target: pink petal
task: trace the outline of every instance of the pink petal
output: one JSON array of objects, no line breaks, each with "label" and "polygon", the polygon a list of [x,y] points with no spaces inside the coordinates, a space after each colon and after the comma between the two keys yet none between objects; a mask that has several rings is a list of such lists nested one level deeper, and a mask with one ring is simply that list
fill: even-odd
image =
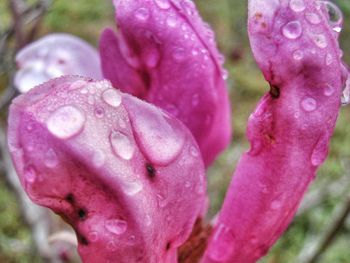
[{"label": "pink petal", "polygon": [[55,34],[50,34],[32,43],[20,50],[16,57],[16,61],[18,68],[14,82],[17,89],[21,92],[27,92],[32,88],[53,78],[65,75],[79,75],[98,79],[102,79],[102,74],[100,68],[100,59],[96,49],[82,39],[72,35],[60,33],[53,33]]},{"label": "pink petal", "polygon": [[[101,55],[105,78],[112,79],[114,85],[124,91],[130,92],[130,86],[142,79],[146,93],[138,96],[165,110],[182,121],[191,131],[199,144],[205,163],[207,167],[225,147],[229,144],[231,135],[230,114],[230,108],[226,85],[222,76],[226,75],[222,67],[223,60],[216,48],[213,31],[203,22],[198,13],[193,2],[188,0],[180,1],[127,1],[115,1],[117,12],[116,17],[120,31],[118,34],[119,42],[108,40],[105,33],[101,40]],[[131,93],[138,93],[139,86],[135,85],[135,89]],[[129,76],[125,78],[125,72],[130,72]],[[114,44],[114,53],[110,50]],[[140,77],[135,76],[136,71]]]},{"label": "pink petal", "polygon": [[110,60],[116,63],[102,63],[102,70],[105,76],[107,76],[111,82],[115,87],[123,87],[123,92],[131,94],[138,97],[143,97],[147,94],[147,90],[139,72],[132,67],[128,63],[124,58],[119,45],[119,41],[117,37],[114,32],[110,29],[105,29],[101,36],[100,45],[100,51],[101,61],[108,61]]},{"label": "pink petal", "polygon": [[79,252],[84,262],[137,262],[177,262],[176,250],[188,237],[196,219],[201,214],[205,196],[205,174],[198,147],[189,131],[179,121],[153,106],[113,89],[108,81],[97,82],[77,77],[63,77],[46,83],[17,98],[11,106],[9,120],[9,143],[10,151],[22,184],[31,199],[38,204],[48,207],[61,216],[75,228],[79,243]]},{"label": "pink petal", "polygon": [[[250,116],[247,135],[251,143],[251,150],[241,158],[224,202],[217,224],[202,262],[255,262],[263,256],[285,230],[292,219],[303,195],[315,175],[317,169],[326,159],[329,141],[333,131],[339,111],[341,90],[343,86],[341,53],[337,41],[338,33],[333,31],[323,5],[318,5],[320,1],[310,1],[294,0],[288,1],[266,0],[249,0],[249,31],[252,48],[257,61],[271,87],[271,94],[266,94],[257,107],[256,111]],[[320,22],[313,22],[308,19],[308,14],[313,16]]]}]

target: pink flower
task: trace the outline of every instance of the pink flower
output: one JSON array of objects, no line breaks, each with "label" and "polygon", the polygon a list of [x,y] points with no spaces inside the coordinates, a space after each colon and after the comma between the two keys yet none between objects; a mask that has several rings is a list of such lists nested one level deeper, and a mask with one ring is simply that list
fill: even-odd
[{"label": "pink flower", "polygon": [[250,116],[247,135],[251,143],[251,150],[243,155],[237,167],[222,208],[207,250],[202,262],[255,262],[266,253],[287,227],[293,217],[305,191],[315,176],[316,171],[326,158],[328,151],[328,145],[334,129],[340,106],[340,98],[344,82],[342,75],[344,68],[337,40],[340,22],[336,23],[330,19],[325,1],[312,1],[294,0],[283,2],[267,0],[249,0],[249,35],[254,55],[258,63],[271,87],[270,93],[264,96],[254,113]]},{"label": "pink flower", "polygon": [[207,167],[229,143],[231,135],[230,109],[228,96],[224,78],[227,73],[222,68],[223,58],[216,49],[214,34],[210,27],[202,21],[192,1],[130,1],[122,0],[115,2],[119,32],[115,34],[111,29],[106,29],[102,35],[100,43],[100,48],[103,72],[105,77],[109,79],[115,87],[139,97],[165,110],[183,122],[191,131],[200,147],[205,163]]},{"label": "pink flower", "polygon": [[84,262],[126,262],[177,262],[177,249],[188,237],[196,219],[202,213],[206,187],[204,167],[199,150],[191,134],[181,122],[159,109],[113,88],[108,81],[97,82],[77,77],[63,77],[48,82],[15,99],[10,109],[9,124],[9,145],[12,157],[22,184],[31,199],[38,204],[51,208],[54,212],[62,216],[76,231],[79,243],[79,252]]}]

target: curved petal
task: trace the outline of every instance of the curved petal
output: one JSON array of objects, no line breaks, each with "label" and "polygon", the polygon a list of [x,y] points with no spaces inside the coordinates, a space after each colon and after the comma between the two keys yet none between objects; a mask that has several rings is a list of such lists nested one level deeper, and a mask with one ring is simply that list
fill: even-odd
[{"label": "curved petal", "polygon": [[[115,81],[114,85],[124,91],[129,91],[129,85],[122,78],[126,68],[133,67],[143,81],[147,92],[140,97],[153,104],[164,109],[179,119],[191,130],[199,145],[206,165],[210,164],[221,151],[228,145],[231,136],[230,109],[226,85],[223,77],[226,73],[222,69],[223,58],[216,49],[213,31],[201,19],[193,2],[188,0],[178,1],[150,1],[123,0],[114,2],[117,10],[116,16],[119,30],[119,46],[115,45],[115,50],[120,50],[124,59],[119,56],[109,56],[105,48],[100,49],[103,68],[113,69],[118,66],[124,68],[120,70],[104,70],[104,76]],[[105,37],[102,37],[101,44],[102,48],[107,45]]]},{"label": "curved petal", "polygon": [[271,91],[262,99],[254,113],[250,116],[247,135],[251,143],[251,149],[240,160],[230,186],[208,247],[202,262],[255,262],[266,253],[287,227],[294,215],[301,199],[308,186],[315,176],[316,171],[326,158],[328,151],[328,145],[339,113],[341,91],[343,86],[341,53],[337,41],[337,32],[334,32],[328,20],[328,15],[321,1],[313,1],[293,0],[289,1],[249,0],[249,34],[254,55],[267,80],[271,86]]},{"label": "curved petal", "polygon": [[84,262],[125,262],[177,262],[176,249],[188,238],[195,221],[201,214],[205,198],[205,173],[198,147],[189,131],[177,120],[153,106],[113,89],[108,81],[97,82],[77,77],[62,77],[48,82],[15,99],[10,109],[9,124],[9,143],[10,151],[22,184],[31,199],[38,204],[48,207],[61,216],[74,227],[79,241],[79,252]]},{"label": "curved petal", "polygon": [[16,56],[16,61],[18,70],[15,76],[14,83],[17,89],[22,93],[26,92],[34,87],[47,81],[53,78],[65,75],[76,75],[94,78],[97,79],[102,79],[102,73],[100,67],[100,59],[97,50],[85,41],[75,36],[62,33],[53,33],[55,34],[50,34],[34,42],[21,49]]}]

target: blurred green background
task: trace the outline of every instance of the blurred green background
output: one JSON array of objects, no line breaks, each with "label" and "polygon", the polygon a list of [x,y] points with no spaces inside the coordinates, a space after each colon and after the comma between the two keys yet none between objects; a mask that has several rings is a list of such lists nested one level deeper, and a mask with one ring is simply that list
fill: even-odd
[{"label": "blurred green background", "polygon": [[[249,46],[246,29],[246,9],[247,1],[235,0],[196,0],[197,6],[204,19],[211,24],[216,34],[219,47],[226,57],[226,67],[231,75],[228,80],[234,116],[232,123],[234,130],[234,137],[229,149],[224,153],[208,171],[209,179],[209,191],[211,199],[210,215],[214,215],[220,207],[239,156],[249,147],[245,135],[247,119],[261,96],[268,91],[268,85],[264,80],[253,59]],[[102,29],[107,26],[114,26],[114,12],[110,0],[55,0],[44,20],[40,35],[52,32],[67,32],[80,36],[96,46]],[[343,197],[342,193],[336,190],[331,193],[318,205],[297,216],[284,235],[261,262],[277,263],[298,262],[297,257],[300,252],[308,243],[319,236],[326,227],[333,211]],[[3,176],[0,176],[0,262],[42,262],[33,248],[29,230],[22,219],[15,197],[8,189]],[[310,190],[325,189],[334,182],[340,181],[342,185],[350,180],[350,106],[342,108],[334,136],[333,136],[329,158],[319,171],[317,178]],[[350,263],[350,217],[338,235],[335,241],[323,254],[319,262],[328,263]],[[350,63],[350,0],[338,0],[337,3],[344,12],[345,24],[341,39],[341,44],[344,50],[345,60]],[[4,30],[10,23],[10,19],[6,1],[0,0],[0,31]],[[8,80],[5,72],[0,72],[0,80],[1,90],[5,87]],[[350,192],[348,183],[345,192]]]}]

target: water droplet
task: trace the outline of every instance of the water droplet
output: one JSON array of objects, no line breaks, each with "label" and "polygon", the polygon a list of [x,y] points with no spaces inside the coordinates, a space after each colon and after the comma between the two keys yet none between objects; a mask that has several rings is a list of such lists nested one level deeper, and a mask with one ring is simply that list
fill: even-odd
[{"label": "water droplet", "polygon": [[168,202],[167,198],[163,195],[161,194],[157,194],[157,200],[159,207],[163,208],[164,207],[166,206]]},{"label": "water droplet", "polygon": [[328,152],[328,147],[329,137],[327,134],[323,134],[318,141],[316,146],[313,151],[311,157],[311,162],[313,166],[318,166],[322,164],[325,160],[327,156]]},{"label": "water droplet", "polygon": [[156,67],[158,65],[160,58],[160,54],[157,48],[151,48],[153,49],[148,49],[143,58],[144,58],[144,61],[147,67],[151,69]]},{"label": "water droplet", "polygon": [[327,54],[325,58],[325,62],[327,66],[331,65],[333,61],[333,58],[331,54]]},{"label": "water droplet", "polygon": [[190,154],[194,157],[198,157],[199,155],[199,153],[197,149],[193,146],[191,146],[190,149]]},{"label": "water droplet", "polygon": [[303,59],[304,55],[303,51],[301,50],[297,50],[293,52],[293,57],[294,59],[299,61]]},{"label": "water droplet", "polygon": [[157,5],[159,8],[164,9],[168,9],[170,8],[170,4],[168,0],[154,0],[154,1]]},{"label": "water droplet", "polygon": [[44,159],[45,166],[49,168],[53,168],[57,166],[59,162],[56,154],[54,150],[53,149],[49,149],[45,154]]},{"label": "water droplet", "polygon": [[181,48],[175,48],[173,52],[173,56],[174,60],[177,60],[175,61],[180,62],[186,59],[186,53],[185,49]]},{"label": "water droplet", "polygon": [[273,210],[277,210],[281,208],[281,201],[277,200],[273,201],[272,202],[270,208]]},{"label": "water droplet", "polygon": [[124,182],[122,185],[123,190],[126,195],[133,196],[139,193],[143,188],[143,184],[139,181],[134,181],[130,182]]},{"label": "water droplet", "polygon": [[306,98],[301,101],[301,105],[302,109],[306,111],[307,112],[311,112],[317,109],[317,103],[315,99],[310,97]]},{"label": "water droplet", "polygon": [[302,0],[291,0],[289,4],[290,8],[295,12],[300,12],[304,11],[306,7],[304,1]]},{"label": "water droplet", "polygon": [[89,95],[87,99],[88,104],[93,105],[95,104],[95,97],[93,95]]},{"label": "water droplet", "polygon": [[130,160],[133,156],[135,149],[129,138],[125,135],[118,131],[113,130],[110,134],[109,138],[113,150],[115,154],[122,158],[126,160]]},{"label": "water droplet", "polygon": [[213,238],[212,244],[210,245],[208,249],[208,253],[209,257],[215,261],[221,262],[225,262],[229,260],[231,254],[233,249],[234,239],[235,239],[231,229],[227,226],[223,224],[220,224],[214,233]]},{"label": "water droplet", "polygon": [[229,76],[229,72],[228,71],[224,69],[223,71],[222,69],[222,78],[225,80],[227,80]]},{"label": "water droplet", "polygon": [[63,139],[67,139],[72,137],[80,133],[83,129],[86,119],[84,114],[74,106],[63,106],[55,111],[47,120],[47,128],[52,134],[58,138]]},{"label": "water droplet", "polygon": [[335,90],[331,85],[327,84],[324,89],[324,95],[329,97],[330,96],[334,94]]},{"label": "water droplet", "polygon": [[348,80],[347,78],[346,83],[342,93],[341,102],[343,106],[345,106],[349,104],[350,104],[350,77],[348,77]]},{"label": "water droplet", "polygon": [[343,17],[343,15],[341,11],[337,5],[330,1],[321,1],[321,3],[325,5],[328,13],[328,20],[330,25],[333,29],[335,32],[340,33],[342,29]]},{"label": "water droplet", "polygon": [[140,8],[135,12],[135,16],[138,20],[145,21],[149,18],[150,14],[149,15],[149,10],[145,8]]},{"label": "water droplet", "polygon": [[36,171],[35,171],[34,167],[30,166],[29,166],[25,168],[24,173],[24,177],[26,181],[30,183],[34,183],[37,177]]},{"label": "water droplet", "polygon": [[127,228],[127,222],[123,220],[117,219],[110,219],[105,222],[105,226],[106,230],[107,230],[112,233],[118,235],[120,235],[126,232]]},{"label": "water droplet", "polygon": [[316,25],[320,23],[321,22],[321,18],[315,13],[306,13],[305,16],[306,20],[310,23]]},{"label": "water droplet", "polygon": [[130,97],[131,102],[125,105],[128,111],[134,131],[134,135],[137,139],[136,140],[140,147],[142,152],[148,157],[149,161],[155,164],[164,165],[168,164],[176,158],[180,153],[183,147],[184,141],[184,136],[182,131],[178,130],[174,124],[174,120],[169,118],[159,109]]},{"label": "water droplet", "polygon": [[185,10],[185,12],[189,15],[194,15],[195,11],[195,7],[194,3],[190,0],[183,0],[181,3],[183,10]]},{"label": "water droplet", "polygon": [[152,219],[150,215],[146,215],[145,220],[145,224],[146,226],[150,226],[152,222]]},{"label": "water droplet", "polygon": [[326,35],[320,34],[316,34],[312,36],[312,39],[314,42],[318,47],[323,49],[327,47],[328,45],[327,40],[325,36]]},{"label": "water droplet", "polygon": [[121,103],[122,99],[120,94],[117,90],[113,89],[107,89],[107,90],[103,92],[102,97],[105,102],[109,105],[113,107],[119,107]]},{"label": "water droplet", "polygon": [[173,28],[177,27],[178,23],[177,18],[176,16],[171,15],[167,17],[166,22],[168,26]]},{"label": "water droplet", "polygon": [[191,183],[188,181],[186,181],[185,184],[185,188],[190,188],[191,187]]},{"label": "water droplet", "polygon": [[291,39],[296,39],[300,37],[302,33],[302,29],[301,25],[299,21],[292,21],[283,26],[282,31],[283,34],[286,38]]},{"label": "water droplet", "polygon": [[105,159],[106,157],[103,151],[99,150],[98,150],[94,152],[92,157],[92,161],[95,167],[102,167],[105,163]]},{"label": "water droplet", "polygon": [[199,102],[199,94],[194,94],[192,97],[192,106],[194,107],[198,106]]},{"label": "water droplet", "polygon": [[98,118],[102,118],[104,115],[104,109],[102,107],[98,106],[96,108],[95,106],[94,112],[96,117]]},{"label": "water droplet", "polygon": [[88,82],[81,80],[77,80],[79,81],[76,81],[69,86],[69,90],[74,90],[83,88],[87,83]]}]

